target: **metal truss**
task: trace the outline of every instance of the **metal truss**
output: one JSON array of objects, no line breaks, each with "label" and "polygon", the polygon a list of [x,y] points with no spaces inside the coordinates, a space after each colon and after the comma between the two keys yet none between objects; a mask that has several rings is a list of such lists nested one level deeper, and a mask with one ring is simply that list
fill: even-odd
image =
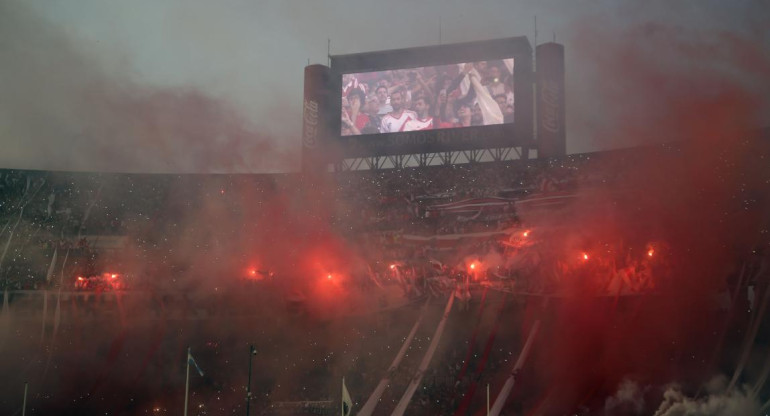
[{"label": "metal truss", "polygon": [[526,147],[519,146],[512,147],[477,149],[430,153],[378,156],[345,159],[329,167],[334,171],[350,171],[396,169],[419,167],[495,162],[530,159],[530,150]]}]

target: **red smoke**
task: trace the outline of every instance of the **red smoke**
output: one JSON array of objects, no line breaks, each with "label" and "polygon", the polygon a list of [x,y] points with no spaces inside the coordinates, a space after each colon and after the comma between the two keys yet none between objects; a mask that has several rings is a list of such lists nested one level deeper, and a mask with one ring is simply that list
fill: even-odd
[{"label": "red smoke", "polygon": [[[710,361],[716,331],[721,331],[721,318],[717,319],[714,296],[725,287],[725,279],[740,257],[765,241],[760,231],[768,225],[770,162],[768,144],[753,138],[761,111],[769,105],[761,90],[751,89],[756,76],[766,76],[770,62],[752,42],[734,35],[717,34],[701,39],[657,23],[632,28],[620,36],[607,36],[594,25],[581,26],[572,52],[596,60],[599,99],[612,110],[598,139],[614,147],[672,142],[670,146],[653,147],[597,168],[610,175],[617,172],[612,182],[572,207],[575,211],[555,225],[566,228],[567,241],[572,234],[591,241],[623,241],[629,245],[641,243],[640,251],[649,257],[659,252],[647,242],[665,241],[665,258],[671,265],[659,290],[665,295],[597,299],[586,290],[586,296],[577,296],[556,300],[539,342],[541,349],[534,365],[542,383],[556,390],[549,412],[572,411],[582,404],[600,405],[626,377],[657,386],[674,381],[697,386],[721,370]],[[584,251],[582,261],[593,257]]]}]

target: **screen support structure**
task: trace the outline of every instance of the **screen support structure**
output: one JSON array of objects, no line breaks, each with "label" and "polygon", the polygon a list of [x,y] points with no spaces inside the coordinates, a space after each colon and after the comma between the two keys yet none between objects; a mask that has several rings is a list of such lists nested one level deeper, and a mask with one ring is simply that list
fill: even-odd
[{"label": "screen support structure", "polygon": [[370,170],[401,169],[415,167],[444,166],[464,164],[500,162],[529,159],[529,150],[525,147],[504,147],[500,148],[491,148],[429,153],[398,155],[375,156],[344,159],[332,165],[329,169],[336,172]]}]

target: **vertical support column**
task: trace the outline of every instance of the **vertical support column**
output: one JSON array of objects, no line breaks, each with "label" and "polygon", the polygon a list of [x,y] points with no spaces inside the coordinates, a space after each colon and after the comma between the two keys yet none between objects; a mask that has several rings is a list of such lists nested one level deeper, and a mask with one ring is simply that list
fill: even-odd
[{"label": "vertical support column", "polygon": [[536,75],[537,85],[537,112],[538,158],[544,158],[561,157],[566,155],[565,91],[565,74],[564,51],[563,45],[551,42],[537,46],[537,71]]},{"label": "vertical support column", "polygon": [[335,160],[327,156],[331,153],[330,145],[331,129],[330,100],[331,94],[330,77],[330,67],[318,64],[305,67],[302,131],[302,172],[318,172],[325,171],[329,163]]}]

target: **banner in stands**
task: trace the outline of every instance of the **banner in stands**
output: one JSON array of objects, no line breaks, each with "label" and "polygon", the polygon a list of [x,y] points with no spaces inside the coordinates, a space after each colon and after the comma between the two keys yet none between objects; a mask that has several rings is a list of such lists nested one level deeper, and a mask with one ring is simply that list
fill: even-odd
[{"label": "banner in stands", "polygon": [[513,211],[515,200],[511,199],[491,197],[485,198],[473,198],[444,204],[434,205],[426,207],[426,217],[431,217],[443,215],[460,215],[475,214],[484,211],[488,212],[493,211]]},{"label": "banner in stands", "polygon": [[488,241],[494,239],[500,239],[507,240],[513,234],[521,230],[517,228],[508,228],[510,229],[496,230],[483,232],[437,235],[432,235],[426,236],[422,235],[402,234],[399,241],[404,244],[415,246],[430,246],[438,250],[453,250],[457,249],[460,242],[468,243],[473,241],[480,242]]}]

